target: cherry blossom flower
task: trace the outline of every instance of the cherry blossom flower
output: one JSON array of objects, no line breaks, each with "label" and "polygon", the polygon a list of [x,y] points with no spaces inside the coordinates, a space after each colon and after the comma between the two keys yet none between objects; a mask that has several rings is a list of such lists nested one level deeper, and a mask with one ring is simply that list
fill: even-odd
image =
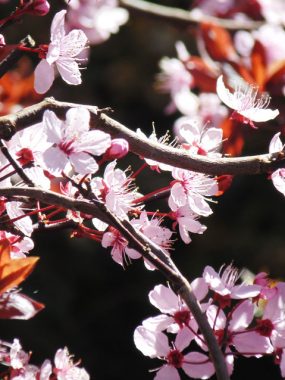
[{"label": "cherry blossom flower", "polygon": [[175,179],[172,184],[170,197],[168,202],[170,207],[173,211],[177,207],[182,207],[186,205],[196,214],[203,216],[208,216],[213,212],[207,202],[207,197],[215,195],[218,191],[218,185],[215,179],[209,177],[201,173],[199,173],[177,168],[172,169],[172,175]]},{"label": "cherry blossom flower", "polygon": [[276,286],[276,291],[274,295],[269,299],[265,306],[265,309],[262,317],[257,323],[257,330],[260,334],[264,336],[269,337],[272,343],[275,348],[285,347],[285,283],[278,283]]},{"label": "cherry blossom flower", "polygon": [[185,244],[188,244],[192,241],[189,235],[190,231],[192,233],[202,234],[207,228],[207,227],[201,224],[197,219],[199,216],[193,213],[190,208],[186,205],[179,208],[176,204],[172,204],[171,211],[169,215],[175,221],[173,224],[173,229],[178,223],[179,233],[181,238]]},{"label": "cherry blossom flower", "polygon": [[205,281],[211,290],[223,297],[227,298],[238,299],[244,299],[258,296],[261,290],[261,286],[259,285],[240,284],[236,285],[236,283],[239,277],[239,271],[231,265],[224,268],[222,267],[219,275],[211,266],[206,266],[203,273],[203,277]]},{"label": "cherry blossom flower", "polygon": [[[149,294],[149,299],[151,304],[160,310],[161,314],[154,317],[150,317],[143,321],[143,326],[150,330],[157,331],[167,330],[167,332],[176,333],[185,326],[192,330],[192,333],[198,330],[197,324],[190,311],[181,298],[176,295],[171,288],[161,285],[157,285]],[[203,279],[204,278],[198,278],[191,282],[191,287],[196,298],[199,302],[204,299],[208,292],[208,287]]]},{"label": "cherry blossom flower", "polygon": [[236,85],[233,93],[228,90],[225,86],[222,75],[217,79],[217,93],[219,97],[227,106],[235,111],[232,116],[233,117],[244,123],[246,123],[255,128],[253,122],[264,122],[273,119],[278,116],[279,112],[277,109],[273,110],[266,107],[269,105],[270,99],[269,95],[265,93],[259,95],[258,88],[251,85]]},{"label": "cherry blossom flower", "polygon": [[75,365],[73,362],[71,357],[68,352],[67,348],[63,348],[65,349],[60,349],[56,352],[54,360],[55,367],[53,371],[56,375],[58,380],[89,380],[90,378],[89,374],[88,374],[84,368],[79,368],[76,363]]},{"label": "cherry blossom flower", "polygon": [[[134,226],[134,228],[141,233],[154,244],[161,248],[165,253],[165,254],[169,255],[168,251],[172,243],[170,239],[172,235],[172,231],[165,227],[161,226],[161,220],[156,218],[148,219],[146,212],[141,212],[139,219],[133,219],[129,222]],[[139,252],[132,248],[128,247],[128,243],[126,239],[120,234],[120,232],[113,228],[109,228],[108,232],[105,232],[102,238],[102,246],[106,248],[112,246],[111,254],[113,259],[118,263],[123,266],[126,262],[127,264],[129,259],[138,259],[142,257]],[[148,269],[153,270],[156,268],[144,258],[144,262],[147,268]]]},{"label": "cherry blossom flower", "polygon": [[283,0],[276,0],[272,1],[268,0],[258,0],[259,3],[261,7],[261,12],[266,21],[271,24],[280,24],[285,25],[285,4]]},{"label": "cherry blossom flower", "polygon": [[210,127],[206,125],[203,126],[198,123],[193,122],[189,122],[185,120],[185,123],[181,122],[179,129],[179,135],[187,142],[181,145],[184,149],[188,150],[190,154],[197,154],[209,156],[219,156],[221,155],[217,152],[220,148],[222,143],[223,133],[222,128],[216,128]]},{"label": "cherry blossom flower", "polygon": [[190,55],[187,51],[185,46],[181,41],[177,41],[176,47],[178,58],[170,58],[166,57],[162,58],[159,65],[162,72],[157,75],[157,86],[160,91],[170,93],[172,101],[166,108],[166,113],[171,113],[178,109],[182,114],[194,116],[197,113],[199,104],[198,97],[189,89],[194,85],[194,80],[190,72],[185,67],[184,63]]},{"label": "cherry blossom flower", "polygon": [[180,329],[171,347],[169,344],[167,336],[163,333],[159,331],[153,331],[149,330],[143,326],[138,326],[134,333],[134,341],[137,348],[146,356],[153,358],[158,358],[166,361],[166,364],[162,365],[158,370],[155,377],[155,380],[163,380],[167,379],[176,380],[180,380],[179,371],[180,367],[190,378],[205,379],[211,377],[214,373],[214,367],[208,356],[198,352],[191,352],[184,355],[183,350],[188,347],[192,339],[192,336],[187,328]]},{"label": "cherry blossom flower", "polygon": [[[254,306],[250,300],[245,300],[238,305],[233,311],[229,321],[228,319],[223,311],[215,305],[210,305],[207,311],[208,320],[216,335],[220,343],[222,342],[230,348],[234,346],[239,353],[247,357],[253,356],[260,357],[264,354],[273,353],[273,348],[268,337],[263,336],[257,331],[253,329],[247,330],[253,319],[254,315]],[[195,341],[199,344],[199,340]]]},{"label": "cherry blossom flower", "polygon": [[56,174],[69,169],[71,164],[75,170],[82,175],[97,172],[98,166],[92,155],[98,156],[103,154],[109,147],[111,143],[110,135],[98,130],[89,131],[89,125],[90,115],[89,111],[82,107],[69,109],[66,114],[66,121],[62,121],[51,111],[45,111],[43,119],[43,122],[48,141],[54,145],[50,147],[43,153],[43,158],[47,168],[49,170]]},{"label": "cherry blossom flower", "polygon": [[118,6],[118,0],[72,0],[67,4],[69,5],[67,17],[69,27],[73,29],[75,28],[82,29],[87,36],[91,44],[96,44],[101,43],[108,39],[110,35],[118,32],[120,27],[128,21],[128,11]]},{"label": "cherry blossom flower", "polygon": [[12,259],[18,258],[22,258],[26,257],[26,253],[27,253],[34,248],[34,243],[32,239],[28,237],[20,237],[12,234],[5,231],[0,231],[0,240],[4,240],[8,241],[9,246],[10,250],[10,255]]},{"label": "cherry blossom flower", "polygon": [[82,30],[73,30],[67,34],[65,31],[65,20],[66,10],[63,10],[55,14],[51,27],[51,42],[49,45],[45,58],[41,60],[35,70],[35,91],[42,94],[48,91],[52,84],[55,78],[55,67],[56,67],[62,78],[66,83],[73,85],[77,85],[81,84],[81,76],[78,64],[78,58],[76,58],[85,48],[87,42],[87,38],[85,34]]},{"label": "cherry blossom flower", "polygon": [[99,177],[93,178],[90,184],[93,192],[99,199],[105,202],[106,207],[118,217],[121,219],[128,219],[128,212],[134,208],[133,201],[140,196],[133,184],[133,181],[127,177],[125,172],[120,169],[116,168],[116,160],[108,164],[105,169],[103,178]]}]

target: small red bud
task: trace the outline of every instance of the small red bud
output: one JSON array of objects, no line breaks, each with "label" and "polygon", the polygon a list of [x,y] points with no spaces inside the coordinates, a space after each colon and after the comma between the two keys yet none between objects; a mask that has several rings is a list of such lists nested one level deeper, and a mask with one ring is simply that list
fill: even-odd
[{"label": "small red bud", "polygon": [[46,0],[34,0],[26,4],[25,13],[31,14],[37,16],[44,16],[48,13],[50,9],[50,5],[48,1]]}]

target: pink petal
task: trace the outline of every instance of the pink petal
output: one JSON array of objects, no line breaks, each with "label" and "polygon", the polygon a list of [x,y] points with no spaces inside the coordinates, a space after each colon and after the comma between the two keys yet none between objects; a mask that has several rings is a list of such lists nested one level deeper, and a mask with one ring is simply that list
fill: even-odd
[{"label": "pink petal", "polygon": [[283,194],[285,197],[285,169],[283,168],[279,169],[278,169],[272,173],[271,177],[273,184],[277,190]]},{"label": "pink petal", "polygon": [[281,141],[280,136],[281,132],[277,132],[272,138],[270,142],[269,149],[269,153],[274,153],[282,151],[283,147],[283,145]]},{"label": "pink petal", "polygon": [[254,306],[251,301],[247,300],[238,305],[238,306],[234,311],[232,315],[232,318],[229,325],[229,329],[232,331],[241,331],[247,328],[251,322],[253,318],[254,314]]},{"label": "pink petal", "polygon": [[179,330],[175,339],[175,346],[179,351],[183,351],[186,347],[188,347],[195,336],[193,332],[188,329],[188,327],[184,327],[184,328]]},{"label": "pink petal", "polygon": [[276,108],[275,110],[269,109],[261,109],[253,108],[243,111],[239,112],[240,114],[249,119],[255,122],[263,122],[276,118],[279,114],[279,112]]},{"label": "pink petal", "polygon": [[156,331],[161,331],[165,330],[174,322],[173,318],[168,316],[164,314],[161,314],[154,317],[147,318],[147,319],[143,321],[143,326],[149,330]]},{"label": "pink petal", "polygon": [[165,334],[156,331],[156,332],[151,331],[142,326],[138,326],[135,330],[134,335],[134,342],[137,348],[146,356],[153,358],[163,356],[161,357],[167,356],[170,349],[169,348],[168,340]]},{"label": "pink petal", "polygon": [[73,85],[77,85],[81,84],[82,80],[81,79],[81,75],[78,64],[74,59],[65,57],[62,57],[56,61],[56,65],[59,72],[63,80],[67,83]]},{"label": "pink petal", "polygon": [[43,94],[49,90],[55,78],[54,68],[53,65],[49,65],[47,61],[43,58],[37,66],[34,72],[34,87],[36,92],[40,94]]},{"label": "pink petal", "polygon": [[154,380],[180,380],[180,377],[177,369],[172,366],[168,365],[163,365],[159,370],[154,378]]},{"label": "pink petal", "polygon": [[58,40],[60,41],[65,35],[65,31],[64,27],[65,17],[67,11],[65,10],[59,11],[61,12],[56,13],[53,19],[51,26],[51,41]]},{"label": "pink petal", "polygon": [[206,266],[203,273],[203,277],[205,281],[212,290],[224,296],[231,294],[230,290],[226,288],[217,272],[211,267],[210,266]]},{"label": "pink petal", "polygon": [[[192,352],[184,356],[184,363],[182,367],[186,374],[192,378],[199,379],[207,379],[211,377],[215,372],[214,366],[213,365],[208,356],[198,352]],[[187,361],[191,362],[188,365]]]},{"label": "pink petal", "polygon": [[237,103],[233,94],[226,87],[223,80],[223,76],[222,75],[218,78],[216,88],[217,94],[223,103],[227,105],[229,108],[233,109],[237,109]]},{"label": "pink petal", "polygon": [[97,172],[98,168],[99,168],[97,163],[95,159],[87,153],[83,152],[79,152],[79,153],[70,154],[69,159],[74,168],[76,172],[83,175]]},{"label": "pink petal", "polygon": [[192,281],[191,285],[193,292],[197,299],[199,301],[203,300],[208,293],[209,289],[204,278],[199,277]]},{"label": "pink petal", "polygon": [[163,285],[157,285],[149,294],[149,299],[151,304],[157,308],[163,313],[173,313],[179,309],[179,300],[176,294],[169,288]]},{"label": "pink petal", "polygon": [[273,353],[273,348],[270,342],[269,338],[262,336],[258,333],[254,331],[250,332],[245,332],[234,334],[232,338],[233,344],[238,352],[245,356],[254,356],[259,357],[266,353]]},{"label": "pink petal", "polygon": [[260,294],[261,288],[261,286],[257,285],[250,285],[240,284],[242,285],[237,285],[232,287],[231,290],[231,298],[236,299],[243,299],[248,298],[255,297]]}]

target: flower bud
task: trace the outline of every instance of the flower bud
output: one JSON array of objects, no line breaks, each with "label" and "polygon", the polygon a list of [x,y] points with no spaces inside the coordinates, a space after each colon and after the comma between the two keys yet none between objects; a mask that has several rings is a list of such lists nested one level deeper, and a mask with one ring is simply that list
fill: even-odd
[{"label": "flower bud", "polygon": [[129,145],[127,141],[123,139],[119,138],[117,139],[113,139],[111,143],[111,145],[106,152],[104,156],[105,159],[108,160],[118,159],[123,157],[128,153],[129,149]]},{"label": "flower bud", "polygon": [[48,13],[50,9],[50,5],[48,1],[46,0],[33,0],[33,1],[27,4],[26,6],[25,13],[26,13],[38,16],[44,16]]}]

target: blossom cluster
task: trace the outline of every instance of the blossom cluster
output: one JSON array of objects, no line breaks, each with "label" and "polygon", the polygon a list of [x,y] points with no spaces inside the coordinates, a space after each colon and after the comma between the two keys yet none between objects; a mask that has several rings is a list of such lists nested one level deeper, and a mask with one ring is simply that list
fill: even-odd
[{"label": "blossom cluster", "polygon": [[[225,358],[229,375],[233,372],[235,359],[242,357],[252,357],[273,356],[275,361],[280,367],[282,377],[285,377],[285,321],[284,317],[285,295],[285,282],[272,283],[264,272],[259,273],[253,278],[251,283],[246,282],[238,283],[240,275],[237,269],[231,266],[221,268],[218,274],[210,265],[204,269],[203,276],[194,280],[191,284],[192,290],[206,316]],[[183,300],[169,287],[162,285],[157,285],[149,294],[149,302],[159,310],[160,314],[145,320],[134,332],[134,341],[137,348],[146,356],[162,360],[163,364],[156,368],[155,380],[171,379],[179,380],[181,370],[191,378],[204,379],[210,378],[215,372],[205,339],[201,334],[193,315]]]},{"label": "blossom cluster", "polygon": [[1,341],[0,348],[0,364],[9,369],[5,371],[7,377],[9,374],[9,379],[20,380],[28,380],[26,379],[34,380],[38,379],[45,380],[55,379],[62,380],[88,380],[91,378],[84,368],[77,367],[79,363],[74,363],[72,358],[67,349],[68,348],[58,349],[54,358],[54,364],[47,358],[40,367],[30,363],[31,354],[24,351],[18,339],[14,339],[13,343]]}]

